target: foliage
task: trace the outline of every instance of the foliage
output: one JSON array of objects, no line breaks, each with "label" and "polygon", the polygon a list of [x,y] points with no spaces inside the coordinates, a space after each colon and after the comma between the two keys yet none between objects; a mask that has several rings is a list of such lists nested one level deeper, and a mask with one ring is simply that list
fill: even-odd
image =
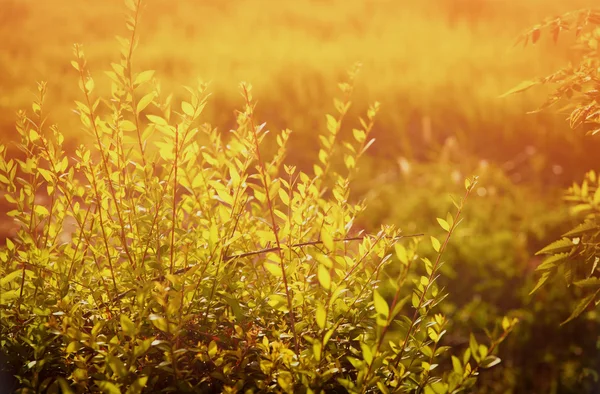
[{"label": "foliage", "polygon": [[596,306],[600,302],[597,298],[600,291],[600,282],[598,266],[600,259],[600,189],[597,175],[594,171],[590,171],[581,185],[575,184],[568,190],[566,199],[573,204],[572,215],[580,220],[579,224],[563,235],[561,239],[553,242],[542,249],[538,253],[546,256],[543,262],[535,269],[541,272],[541,276],[532,293],[538,289],[553,275],[561,272],[568,286],[573,285],[579,290],[580,301],[570,316],[564,323],[571,321],[585,311],[593,302]]},{"label": "foliage", "polygon": [[542,29],[549,29],[556,43],[561,32],[574,30],[576,37],[577,64],[571,64],[545,77],[530,81],[524,82],[507,93],[508,94],[522,91],[538,84],[547,84],[556,85],[555,89],[538,111],[558,103],[566,101],[566,105],[560,110],[569,112],[568,119],[572,129],[584,125],[588,126],[588,133],[594,135],[600,132],[600,106],[597,102],[598,94],[598,66],[600,66],[598,41],[600,37],[600,10],[587,9],[569,13],[559,17],[551,19],[533,28],[521,36],[519,41],[536,43],[540,38]]},{"label": "foliage", "polygon": [[[600,106],[598,101],[600,54],[599,42],[600,36],[600,10],[584,9],[551,19],[525,33],[521,38],[526,44],[529,40],[534,43],[539,39],[543,28],[549,28],[556,43],[561,31],[574,30],[577,38],[578,61],[576,65],[571,64],[546,77],[523,84],[507,93],[518,92],[537,84],[552,84],[557,86],[541,108],[545,108],[553,104],[567,101],[564,109],[568,111],[568,119],[572,128],[585,126],[589,134],[594,135],[600,132]],[[600,292],[600,282],[597,269],[600,258],[600,208],[600,192],[596,172],[590,171],[581,185],[574,184],[567,192],[566,200],[574,204],[572,211],[575,218],[579,219],[580,223],[562,236],[562,238],[548,245],[537,253],[547,256],[538,269],[542,274],[532,293],[540,288],[550,277],[560,272],[568,285],[573,285],[578,288],[580,300],[565,323],[575,319],[593,303],[597,306],[600,302],[597,296]]]},{"label": "foliage", "polygon": [[[334,100],[335,115],[326,115],[326,130],[319,138],[320,150],[311,175],[284,164],[290,133],[287,129],[275,136],[275,153],[267,154],[264,147],[269,140],[265,124],[258,124],[250,84],[240,84],[244,108],[236,114],[236,126],[227,136],[199,120],[208,98],[206,83],[186,88],[188,99],[176,103],[171,94],[165,96],[152,71],[133,72],[132,56],[136,47],[140,3],[127,0],[129,38],[119,38],[121,57],[106,74],[110,79],[110,95],[99,94],[81,46],[75,45],[72,65],[78,74],[82,100],[75,103],[75,111],[94,148],[81,144],[72,158],[64,153],[64,138],[58,127],[45,125],[47,85],[40,82],[31,115],[21,110],[17,124],[23,159],[7,157],[6,146],[0,146],[0,183],[12,208],[9,214],[21,227],[1,250],[1,353],[4,370],[18,379],[18,392],[239,392],[314,392],[318,391],[456,393],[472,388],[481,369],[498,365],[497,348],[518,321],[504,317],[483,342],[472,335],[462,353],[443,344],[449,321],[436,309],[447,295],[438,284],[445,250],[461,219],[464,201],[476,186],[476,179],[466,179],[464,197],[455,202],[455,214],[436,219],[444,236],[427,238],[435,252],[433,260],[417,255],[418,239],[387,225],[370,236],[356,230],[355,221],[366,205],[349,200],[357,161],[373,142],[370,135],[379,106],[372,105],[349,141],[339,142],[338,134],[350,106],[355,69],[340,86],[343,98]],[[387,274],[393,265],[397,275]]]},{"label": "foliage", "polygon": [[[542,258],[533,255],[549,241],[568,230],[574,223],[560,192],[550,193],[544,189],[543,180],[536,171],[538,157],[532,156],[530,162],[521,162],[515,169],[513,165],[498,166],[469,155],[461,145],[449,140],[441,151],[433,152],[436,161],[425,163],[402,160],[397,170],[382,174],[361,171],[360,192],[366,194],[368,207],[360,222],[370,229],[378,222],[402,222],[405,230],[411,232],[417,230],[436,235],[440,228],[433,223],[424,224],[429,216],[442,216],[451,205],[445,206],[437,196],[447,192],[455,193],[461,189],[461,173],[479,173],[479,182],[465,210],[468,221],[457,230],[446,252],[446,259],[455,263],[443,267],[439,283],[451,291],[441,307],[450,322],[448,344],[459,345],[468,342],[470,330],[487,326],[503,315],[518,317],[520,321],[514,332],[503,344],[498,355],[504,361],[501,367],[483,375],[478,379],[476,393],[592,393],[597,384],[592,373],[597,364],[596,340],[600,322],[592,315],[566,326],[558,327],[577,305],[576,296],[556,279],[540,289],[534,298],[529,295],[537,279],[535,270]],[[429,247],[421,251],[428,258],[435,252]]]}]

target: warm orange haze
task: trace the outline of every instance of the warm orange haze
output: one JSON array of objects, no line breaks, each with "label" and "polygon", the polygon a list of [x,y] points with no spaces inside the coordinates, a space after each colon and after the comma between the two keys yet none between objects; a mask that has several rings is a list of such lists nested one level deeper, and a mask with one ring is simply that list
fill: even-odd
[{"label": "warm orange haze", "polygon": [[[310,135],[323,126],[323,109],[330,105],[340,79],[356,60],[363,63],[354,98],[357,113],[366,103],[379,100],[383,109],[376,126],[378,142],[371,153],[394,163],[398,157],[422,157],[450,136],[457,138],[461,149],[491,160],[505,161],[522,154],[528,144],[547,153],[545,167],[578,165],[582,155],[557,154],[557,148],[566,143],[573,151],[582,148],[578,137],[562,132],[561,118],[549,114],[524,116],[525,111],[535,109],[540,101],[540,92],[498,100],[498,96],[521,81],[552,71],[569,59],[567,36],[556,49],[549,38],[528,49],[513,46],[518,34],[547,17],[594,4],[588,0],[568,1],[448,0],[416,2],[375,0],[371,1],[152,1],[148,3],[141,16],[140,37],[134,67],[154,70],[164,90],[183,94],[182,85],[193,85],[198,77],[209,82],[213,95],[203,118],[224,130],[231,126],[231,112],[239,106],[238,81],[252,82],[258,102],[257,111],[271,129],[291,128],[302,148],[309,144]],[[100,81],[109,79],[103,73],[119,56],[114,47],[115,35],[127,35],[122,23],[123,8],[120,0],[71,2],[51,0],[42,2],[2,0],[0,105],[1,141],[10,141],[17,108],[29,108],[36,81],[48,81],[48,122],[58,124],[66,135],[82,135],[73,123],[77,119],[69,110],[78,97],[75,71],[70,66],[73,43],[83,43],[93,75]]]},{"label": "warm orange haze", "polygon": [[[600,180],[590,172],[580,188],[588,171],[600,169],[600,137],[584,135],[589,125],[570,130],[566,109],[558,105],[536,112],[552,88],[540,85],[516,95],[502,95],[523,81],[542,77],[581,59],[573,31],[562,32],[556,44],[543,28],[538,42],[515,45],[519,35],[545,20],[575,10],[598,6],[593,0],[143,0],[95,0],[0,0],[0,147],[0,156],[21,161],[18,170],[36,168],[24,158],[39,148],[41,192],[20,194],[29,204],[15,201],[31,177],[13,174],[0,164],[0,292],[1,335],[14,339],[0,353],[0,386],[59,392],[142,392],[142,387],[186,392],[317,392],[321,388],[338,392],[482,393],[596,393],[600,384],[600,322],[595,295],[584,297],[597,281],[598,251],[576,257],[594,268],[564,265],[566,283],[586,271],[583,286],[566,286],[562,277],[551,278],[533,294],[546,253],[558,261],[599,234]],[[40,148],[40,135],[51,138],[55,124],[64,136],[64,155],[53,162],[53,149]],[[58,174],[78,162],[75,180],[86,185],[70,197]],[[130,122],[113,135],[85,117],[91,112],[104,119]],[[16,334],[32,321],[40,323],[23,337],[45,338],[34,352]],[[40,125],[36,100],[40,80],[47,83]],[[597,214],[573,232],[581,213]],[[153,123],[157,130],[141,138],[134,133]],[[155,70],[135,86],[133,73]],[[58,362],[46,368],[39,361],[49,353]],[[342,84],[359,64],[352,88]],[[164,113],[160,103],[173,103],[170,120]],[[206,106],[201,110],[205,93],[195,88],[207,81]],[[133,32],[138,42],[134,49],[127,43]],[[159,152],[157,164],[143,155]],[[119,65],[131,56],[131,71]],[[579,317],[561,325],[575,309]],[[35,376],[19,382],[13,376]]]}]

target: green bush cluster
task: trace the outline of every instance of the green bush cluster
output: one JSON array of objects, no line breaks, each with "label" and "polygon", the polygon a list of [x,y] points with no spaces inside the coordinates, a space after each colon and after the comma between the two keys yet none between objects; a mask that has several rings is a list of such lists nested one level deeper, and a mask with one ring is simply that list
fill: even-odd
[{"label": "green bush cluster", "polygon": [[137,43],[136,32],[140,3],[128,0],[130,39],[120,38],[121,58],[107,73],[110,80],[110,96],[98,96],[81,46],[75,45],[73,67],[77,71],[82,98],[74,110],[91,142],[77,148],[73,158],[64,149],[64,138],[57,127],[45,125],[46,84],[40,83],[31,113],[20,112],[17,127],[24,158],[8,158],[5,145],[0,147],[0,183],[11,209],[9,215],[19,226],[17,235],[0,248],[1,373],[15,380],[4,385],[18,392],[129,392],[410,392],[432,394],[457,393],[472,389],[480,370],[499,364],[498,347],[517,323],[517,319],[501,318],[484,340],[471,334],[466,344],[454,349],[444,343],[449,323],[438,306],[447,296],[438,282],[450,238],[461,221],[464,199],[476,188],[476,179],[466,179],[463,198],[456,200],[454,213],[437,219],[444,236],[426,238],[434,251],[432,259],[417,254],[420,235],[407,235],[388,225],[369,235],[357,229],[356,223],[366,204],[349,199],[358,160],[373,142],[370,135],[379,106],[373,104],[348,141],[337,141],[341,126],[350,104],[355,69],[340,86],[343,98],[334,100],[335,114],[326,116],[326,131],[319,136],[320,148],[312,176],[284,163],[290,131],[284,130],[271,140],[272,152],[264,147],[269,140],[267,128],[255,117],[251,85],[241,84],[242,108],[236,115],[236,127],[225,134],[200,120],[208,96],[206,84],[186,88],[187,98],[177,103],[172,94],[164,95],[152,71],[133,72],[131,58]]}]

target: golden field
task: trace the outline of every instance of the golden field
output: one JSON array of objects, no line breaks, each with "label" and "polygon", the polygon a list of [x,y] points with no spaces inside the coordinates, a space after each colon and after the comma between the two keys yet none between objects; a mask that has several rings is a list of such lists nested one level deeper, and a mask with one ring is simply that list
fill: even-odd
[{"label": "golden field", "polygon": [[[355,112],[365,111],[368,102],[381,101],[382,109],[375,134],[379,141],[372,153],[389,163],[401,156],[421,158],[430,146],[454,135],[464,149],[481,157],[502,162],[521,154],[530,143],[563,166],[579,164],[585,170],[589,163],[573,163],[583,148],[580,136],[567,131],[562,118],[550,114],[524,115],[539,104],[544,92],[535,92],[501,99],[497,97],[521,81],[550,72],[568,61],[572,34],[566,34],[556,46],[545,36],[534,47],[512,47],[518,34],[547,17],[595,3],[589,0],[565,1],[532,0],[526,1],[488,0],[391,1],[317,0],[282,1],[261,0],[203,1],[178,1],[150,0],[141,17],[140,42],[133,64],[138,70],[153,69],[165,90],[183,93],[182,85],[195,83],[197,77],[210,82],[213,96],[205,114],[205,120],[225,130],[234,123],[233,110],[241,106],[237,83],[244,80],[254,84],[259,116],[274,130],[288,127],[295,131],[297,149],[310,149],[315,132],[324,129],[324,114],[332,109],[332,99],[337,93],[336,86],[346,71],[356,60],[364,64],[355,89]],[[103,74],[118,57],[114,35],[125,35],[122,1],[2,0],[0,70],[0,141],[11,140],[16,109],[29,108],[36,81],[49,81],[47,109],[51,123],[58,123],[65,135],[74,136],[81,134],[70,108],[79,95],[76,73],[70,65],[73,43],[82,43],[98,86],[108,86],[108,78]],[[555,154],[566,143],[573,154]]]}]

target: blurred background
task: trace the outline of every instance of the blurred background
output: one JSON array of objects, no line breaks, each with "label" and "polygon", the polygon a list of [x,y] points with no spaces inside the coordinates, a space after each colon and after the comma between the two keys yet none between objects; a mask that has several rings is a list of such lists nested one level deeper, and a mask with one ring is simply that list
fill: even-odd
[{"label": "blurred background", "polygon": [[[480,175],[480,185],[467,208],[464,225],[452,242],[444,279],[450,296],[444,311],[454,319],[453,344],[463,346],[471,327],[481,333],[505,312],[523,320],[518,330],[501,349],[502,366],[482,374],[477,393],[598,393],[597,372],[600,368],[597,344],[600,319],[593,310],[577,321],[561,327],[575,304],[573,293],[560,282],[528,297],[535,280],[535,252],[569,228],[570,218],[561,197],[566,186],[580,181],[587,170],[599,167],[600,140],[569,129],[564,114],[549,111],[526,115],[541,104],[548,90],[536,88],[519,95],[498,97],[521,81],[548,74],[574,59],[572,34],[566,33],[556,45],[545,34],[535,46],[514,46],[518,35],[542,20],[575,9],[596,5],[593,0],[434,0],[412,1],[384,0],[178,0],[147,0],[140,24],[140,43],[133,60],[136,70],[154,69],[164,91],[184,96],[182,85],[194,85],[197,77],[210,82],[211,97],[203,118],[224,132],[235,125],[234,110],[243,106],[237,83],[247,80],[253,84],[258,116],[274,133],[284,128],[293,129],[289,162],[309,171],[318,149],[317,134],[325,130],[325,114],[334,112],[332,99],[339,96],[337,84],[356,60],[364,64],[356,82],[353,105],[343,132],[348,133],[373,100],[382,102],[374,133],[376,139],[354,184],[355,198],[367,198],[371,206],[359,225],[372,231],[383,223],[394,223],[409,233],[417,231],[433,234],[439,230],[434,219],[452,207],[447,195],[461,193],[464,176]],[[102,73],[120,58],[115,35],[125,35],[124,14],[126,9],[121,0],[0,0],[0,143],[8,145],[10,154],[16,154],[12,144],[18,137],[14,129],[17,109],[30,109],[38,80],[48,81],[46,111],[50,123],[58,124],[70,147],[86,141],[72,109],[74,99],[80,99],[76,72],[71,66],[73,43],[82,43],[99,92],[108,92],[108,78]],[[0,211],[0,230],[4,239],[12,230],[2,201]]]}]

